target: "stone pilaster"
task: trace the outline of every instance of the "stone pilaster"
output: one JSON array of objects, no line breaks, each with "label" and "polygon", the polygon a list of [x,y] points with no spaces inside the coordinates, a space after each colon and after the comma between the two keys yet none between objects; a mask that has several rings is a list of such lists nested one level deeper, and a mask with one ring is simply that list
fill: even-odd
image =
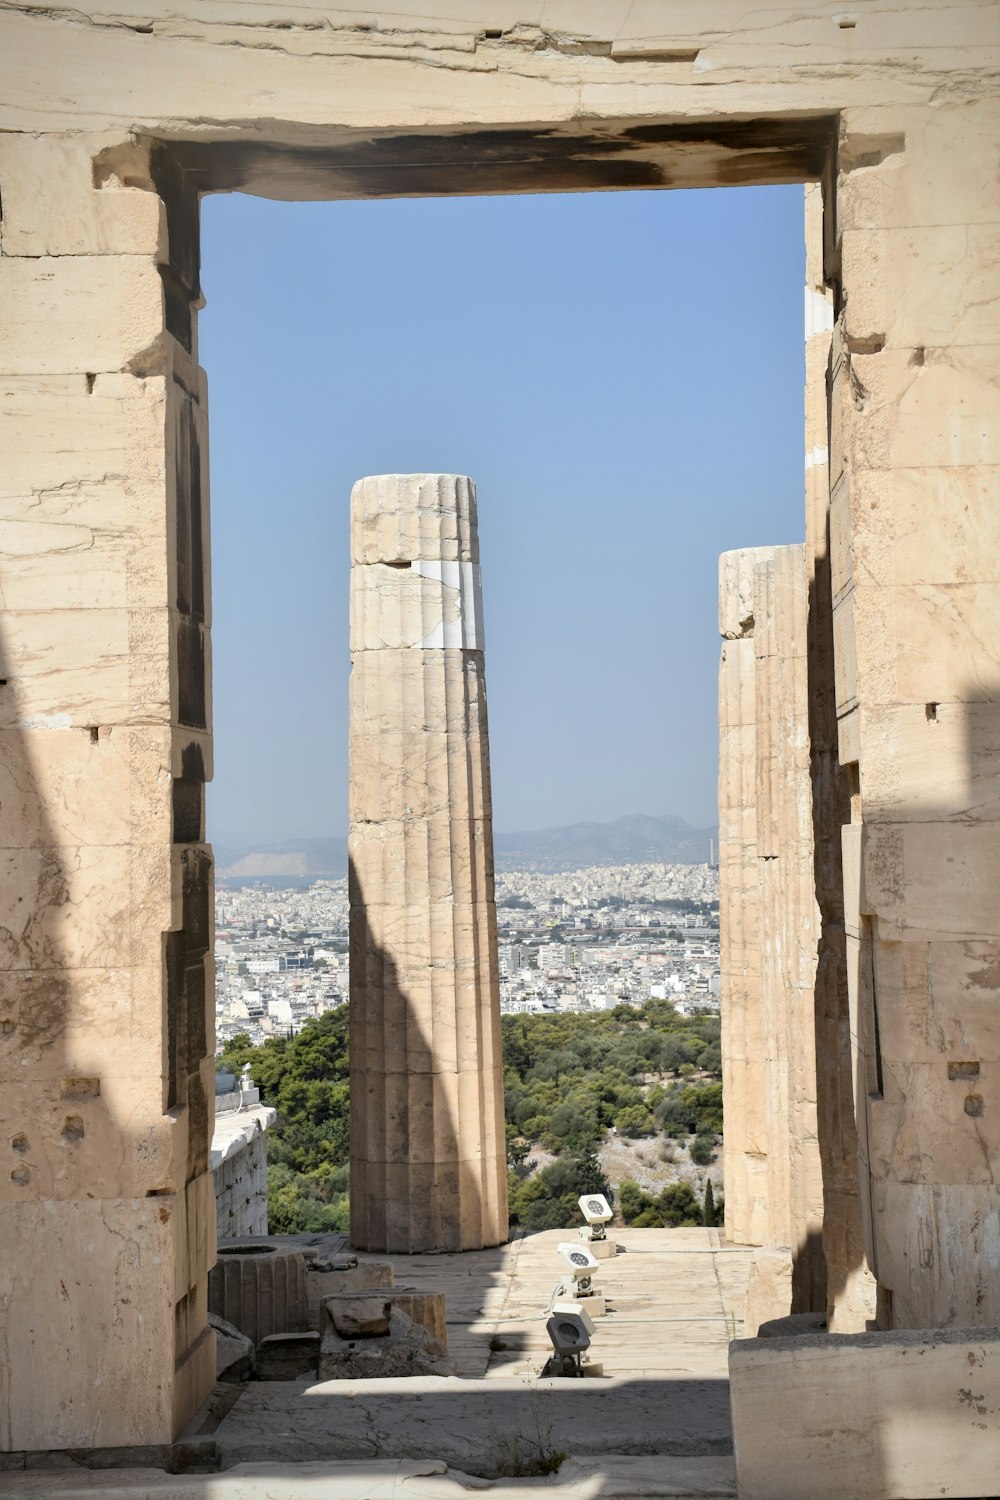
[{"label": "stone pilaster", "polygon": [[758,548],[724,553],[720,560],[719,625],[723,640],[720,664],[719,705],[720,737],[719,802],[720,952],[723,1083],[726,1114],[724,1140],[725,1215],[727,1236],[739,1243],[763,1245],[770,1233],[767,1108],[763,1074],[764,1053],[760,955],[760,895],[757,851],[756,680],[754,569],[757,562],[772,556],[772,548]]},{"label": "stone pilaster", "polygon": [[813,1017],[818,919],[813,892],[813,842],[809,755],[806,656],[806,583],[804,547],[792,546],[724,553],[720,567],[720,627],[724,636],[720,681],[720,898],[727,1233],[734,1239],[764,1247],[753,1268],[747,1317],[752,1332],[762,1318],[825,1307],[825,1286],[822,1241],[822,1189],[816,1115],[816,1059]]},{"label": "stone pilaster", "polygon": [[815,1038],[817,1061],[817,1113],[823,1181],[823,1248],[826,1265],[828,1327],[837,1332],[863,1331],[874,1314],[874,1283],[865,1261],[858,1179],[858,1139],[855,1121],[849,1016],[841,829],[851,818],[852,770],[839,760],[834,658],[830,536],[831,488],[828,379],[835,303],[824,260],[834,244],[835,196],[829,183],[805,188],[806,268],[805,307],[805,494],[808,625],[809,730],[812,791],[814,893],[819,915],[815,993]]},{"label": "stone pilaster", "polygon": [[762,991],[765,1009],[765,1092],[774,1120],[768,1157],[773,1239],[791,1251],[791,1310],[825,1311],[825,1268],[822,1243],[823,1196],[817,1130],[814,1004],[819,913],[815,905],[807,688],[807,609],[804,547],[785,545],[755,567],[754,593],[759,618],[755,633],[757,710],[757,850],[760,871]]},{"label": "stone pilaster", "polygon": [[352,494],[350,761],[351,1032],[351,1238],[358,1248],[393,1252],[474,1249],[503,1242],[507,1235],[506,1171],[485,685],[475,490],[471,480],[451,475],[391,475],[361,480]]},{"label": "stone pilaster", "polygon": [[831,364],[831,573],[840,759],[853,781],[850,824],[843,829],[845,915],[857,1130],[866,1254],[879,1286],[878,1321],[884,1329],[1000,1324],[1000,1195],[995,1168],[1000,1150],[1000,773],[1000,383],[1000,332],[995,295],[998,210],[996,104],[982,100],[956,104],[845,111],[838,155],[836,258],[841,278]]},{"label": "stone pilaster", "polygon": [[215,1247],[215,1209],[208,1155],[214,1092],[211,855],[203,840],[204,780],[210,774],[205,387],[197,362],[194,315],[198,303],[197,196],[168,156],[111,136],[10,134],[0,137],[0,290],[4,552],[19,561],[5,576],[0,627],[0,802],[4,811],[0,897],[0,1108],[3,1112],[0,1235],[4,1248],[4,1358],[0,1363],[0,1450],[166,1443],[186,1424],[215,1381],[214,1336],[207,1327],[207,1277]]}]

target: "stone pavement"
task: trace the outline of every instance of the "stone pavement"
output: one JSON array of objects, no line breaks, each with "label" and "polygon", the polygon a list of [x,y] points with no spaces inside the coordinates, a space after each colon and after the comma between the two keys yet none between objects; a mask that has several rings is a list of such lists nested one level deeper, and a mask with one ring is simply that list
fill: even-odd
[{"label": "stone pavement", "polygon": [[738,1332],[751,1251],[723,1245],[717,1230],[620,1230],[618,1256],[602,1264],[594,1282],[607,1297],[608,1313],[598,1320],[590,1355],[603,1365],[604,1377],[581,1381],[537,1378],[549,1351],[543,1313],[562,1267],[555,1246],[568,1235],[560,1230],[530,1236],[501,1249],[470,1254],[394,1258],[398,1284],[447,1292],[449,1350],[458,1363],[458,1378],[248,1385],[213,1434],[224,1466],[246,1461],[377,1457],[442,1459],[455,1468],[486,1475],[533,1465],[554,1451],[577,1455],[620,1454],[724,1455],[731,1451],[727,1358],[728,1341]]},{"label": "stone pavement", "polygon": [[[460,1374],[450,1379],[248,1383],[224,1417],[194,1424],[187,1437],[215,1447],[221,1473],[170,1476],[156,1470],[55,1470],[0,1474],[0,1500],[247,1500],[459,1500],[471,1490],[495,1490],[499,1500],[627,1500],[734,1496],[727,1358],[729,1340],[739,1332],[751,1250],[724,1244],[717,1230],[617,1230],[618,1255],[595,1272],[595,1285],[607,1298],[607,1313],[596,1321],[591,1357],[602,1364],[605,1376],[582,1380],[538,1378],[549,1349],[543,1312],[562,1267],[555,1246],[572,1236],[561,1230],[532,1235],[499,1249],[462,1254],[364,1257],[393,1260],[398,1286],[446,1293],[449,1345]],[[538,1475],[537,1470],[566,1454],[556,1474]]]},{"label": "stone pavement", "polygon": [[[591,1353],[610,1375],[668,1377],[697,1373],[707,1378],[727,1379],[727,1342],[741,1332],[751,1248],[725,1245],[718,1229],[655,1230],[618,1228],[613,1235],[620,1253],[602,1264],[594,1284],[608,1299],[608,1322],[598,1321]],[[574,1231],[554,1230],[523,1237],[497,1249],[465,1254],[357,1257],[393,1262],[397,1287],[445,1292],[449,1353],[457,1363],[459,1376],[468,1379],[538,1373],[550,1350],[541,1314],[564,1267],[555,1249],[560,1242],[577,1238]]]}]

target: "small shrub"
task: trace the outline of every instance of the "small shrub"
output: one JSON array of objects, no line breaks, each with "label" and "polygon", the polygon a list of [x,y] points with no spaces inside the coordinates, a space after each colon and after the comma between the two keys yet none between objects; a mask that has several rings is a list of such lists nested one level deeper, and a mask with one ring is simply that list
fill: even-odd
[{"label": "small shrub", "polygon": [[715,1139],[714,1135],[699,1134],[691,1144],[689,1152],[690,1159],[695,1165],[703,1167],[709,1165],[715,1158]]}]

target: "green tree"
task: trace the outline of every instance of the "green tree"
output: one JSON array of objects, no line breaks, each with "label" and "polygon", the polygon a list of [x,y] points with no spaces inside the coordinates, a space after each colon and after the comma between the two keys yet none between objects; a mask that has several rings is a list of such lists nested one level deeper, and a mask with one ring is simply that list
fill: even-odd
[{"label": "green tree", "polygon": [[713,1184],[710,1178],[706,1181],[703,1209],[703,1222],[706,1227],[713,1227],[717,1224]]},{"label": "green tree", "polygon": [[663,1188],[656,1200],[656,1206],[662,1217],[664,1224],[668,1227],[691,1227],[700,1225],[702,1221],[701,1207],[692,1187],[687,1183],[674,1183]]},{"label": "green tree", "polygon": [[713,1135],[707,1134],[698,1134],[693,1141],[689,1149],[690,1160],[696,1165],[703,1167],[709,1165],[714,1158],[715,1152],[715,1139]]},{"label": "green tree", "polygon": [[653,1135],[656,1128],[653,1116],[643,1105],[635,1104],[621,1109],[615,1117],[615,1126],[623,1134],[632,1139]]},{"label": "green tree", "polygon": [[633,1179],[623,1178],[619,1184],[616,1204],[617,1212],[625,1224],[631,1224],[639,1214],[652,1207],[652,1200]]},{"label": "green tree", "polygon": [[269,1222],[275,1233],[326,1231],[346,1232],[348,1221],[349,1097],[348,1008],[345,1003],[307,1022],[296,1036],[269,1039],[256,1048],[245,1033],[237,1034],[222,1047],[221,1064],[237,1072],[248,1062],[265,1102],[274,1105],[279,1116],[269,1135]]}]

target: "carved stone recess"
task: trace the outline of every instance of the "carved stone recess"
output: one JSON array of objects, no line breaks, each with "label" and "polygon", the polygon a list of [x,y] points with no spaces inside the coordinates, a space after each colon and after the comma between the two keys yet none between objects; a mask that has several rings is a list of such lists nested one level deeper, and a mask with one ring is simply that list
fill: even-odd
[{"label": "carved stone recess", "polygon": [[351,1240],[358,1248],[393,1252],[476,1249],[507,1239],[506,1173],[486,707],[474,484],[468,479],[447,475],[393,475],[361,480],[352,494],[350,757],[351,1043]]}]

